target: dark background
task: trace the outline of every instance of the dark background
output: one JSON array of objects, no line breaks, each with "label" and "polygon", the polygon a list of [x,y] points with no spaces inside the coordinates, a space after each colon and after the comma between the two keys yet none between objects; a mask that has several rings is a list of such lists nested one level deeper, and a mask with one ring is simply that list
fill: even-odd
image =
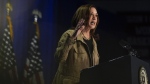
[{"label": "dark background", "polygon": [[[21,77],[23,74],[23,70],[31,37],[34,31],[34,28],[32,28],[33,17],[32,12],[33,9],[38,9],[42,12],[42,17],[39,21],[40,29],[40,44],[43,63],[44,72],[45,84],[51,84],[51,82],[56,71],[56,65],[54,57],[54,53],[59,39],[63,32],[70,28],[70,24],[72,17],[76,10],[80,5],[87,4],[94,4],[97,8],[98,13],[100,18],[100,22],[98,27],[97,28],[96,34],[100,34],[100,39],[101,40],[97,41],[99,53],[101,57],[100,62],[101,63],[102,63],[120,56],[127,55],[128,53],[126,49],[122,48],[119,44],[120,40],[124,40],[128,42],[132,47],[133,48],[138,51],[139,57],[137,57],[149,63],[150,63],[150,27],[150,7],[149,5],[150,1],[148,0],[71,0],[34,0],[10,0],[10,4],[11,3],[13,7],[13,12],[12,10],[11,15],[13,26],[14,36],[14,40],[13,44],[14,48],[14,52],[16,53],[16,57],[18,69],[19,76]],[[6,26],[6,6],[7,0],[1,0],[0,3],[0,41],[1,43],[2,33],[3,35],[3,30]]]}]

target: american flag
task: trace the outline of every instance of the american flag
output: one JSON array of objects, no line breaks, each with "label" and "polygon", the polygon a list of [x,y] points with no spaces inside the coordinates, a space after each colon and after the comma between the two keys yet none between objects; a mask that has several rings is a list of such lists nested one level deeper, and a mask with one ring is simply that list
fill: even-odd
[{"label": "american flag", "polygon": [[18,77],[16,64],[15,55],[13,48],[12,41],[12,33],[13,35],[12,30],[12,25],[10,16],[7,16],[7,20],[8,24],[6,28],[4,28],[4,32],[0,48],[0,80],[1,84],[18,84]]},{"label": "american flag", "polygon": [[36,30],[35,35],[34,35],[30,44],[30,47],[28,53],[29,55],[27,56],[26,63],[24,71],[24,80],[23,84],[44,84],[44,80],[42,68],[42,61],[40,52],[39,43],[39,35],[38,26],[37,22],[33,23],[35,24]]}]

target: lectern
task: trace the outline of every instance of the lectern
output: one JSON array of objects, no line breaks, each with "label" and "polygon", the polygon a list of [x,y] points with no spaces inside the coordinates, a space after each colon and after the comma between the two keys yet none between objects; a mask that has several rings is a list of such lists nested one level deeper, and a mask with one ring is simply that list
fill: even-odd
[{"label": "lectern", "polygon": [[150,84],[150,67],[148,63],[136,57],[128,55],[124,56],[122,56],[115,59],[113,59],[105,63],[100,64],[94,67],[88,68],[81,71],[80,84]]}]

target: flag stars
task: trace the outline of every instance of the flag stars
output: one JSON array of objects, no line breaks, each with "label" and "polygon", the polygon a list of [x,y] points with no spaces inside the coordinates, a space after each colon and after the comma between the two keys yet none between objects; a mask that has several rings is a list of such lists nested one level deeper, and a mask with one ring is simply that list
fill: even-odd
[{"label": "flag stars", "polygon": [[8,51],[10,51],[10,48],[8,48]]},{"label": "flag stars", "polygon": [[[2,44],[1,42],[0,47],[1,45],[0,50],[0,54],[1,52],[0,56],[1,62],[0,60],[1,68],[0,66],[0,71],[2,70],[6,70],[4,69],[9,70],[10,70],[11,67],[15,66],[15,62],[16,63],[14,58],[12,44],[11,43],[12,41],[10,39],[10,33],[8,28],[6,28],[5,27],[4,32],[2,40]],[[8,24],[7,26],[9,27]]]},{"label": "flag stars", "polygon": [[37,41],[33,38],[32,41],[35,45]]},{"label": "flag stars", "polygon": [[37,36],[34,36],[35,39],[37,39]]},{"label": "flag stars", "polygon": [[11,58],[11,60],[14,60],[14,58]]},{"label": "flag stars", "polygon": [[12,61],[10,61],[10,65],[13,65]]},{"label": "flag stars", "polygon": [[11,38],[7,36],[8,41],[9,39]]},{"label": "flag stars", "polygon": [[39,58],[39,62],[42,62],[41,58],[40,60]]},{"label": "flag stars", "polygon": [[10,35],[10,32],[8,32],[8,35]]},{"label": "flag stars", "polygon": [[26,74],[29,76],[30,76],[30,73]]},{"label": "flag stars", "polygon": [[6,44],[8,44],[8,41],[6,41]]},{"label": "flag stars", "polygon": [[[29,48],[33,51],[34,50],[33,47],[31,47]],[[29,52],[30,52],[30,51],[29,50]]]},{"label": "flag stars", "polygon": [[29,71],[32,71],[30,67]]},{"label": "flag stars", "polygon": [[9,30],[5,29],[3,29],[7,32]]},{"label": "flag stars", "polygon": [[11,67],[10,63],[9,65],[8,63],[8,67]]},{"label": "flag stars", "polygon": [[37,72],[39,69],[40,68],[36,68]]},{"label": "flag stars", "polygon": [[40,55],[39,51],[37,54],[38,55]]},{"label": "flag stars", "polygon": [[38,47],[39,46],[35,46],[36,50]]},{"label": "flag stars", "polygon": [[26,62],[26,63],[29,68],[27,71],[29,73],[27,74],[28,76],[29,77],[33,75],[34,75],[35,72],[42,70],[40,55],[38,43],[37,36],[34,36],[34,38],[32,38],[32,40],[30,44],[30,50],[28,51],[29,55],[27,58],[27,60],[30,60]]},{"label": "flag stars", "polygon": [[34,60],[31,60],[31,62],[34,62]]},{"label": "flag stars", "polygon": [[38,66],[40,66],[42,65],[38,63]]},{"label": "flag stars", "polygon": [[31,41],[31,45],[34,45],[33,41],[32,43]]},{"label": "flag stars", "polygon": [[5,65],[7,65],[7,62],[4,62]]},{"label": "flag stars", "polygon": [[6,41],[4,37],[3,39],[4,43]]},{"label": "flag stars", "polygon": [[34,63],[34,60],[32,60],[30,61]]},{"label": "flag stars", "polygon": [[7,47],[8,46],[4,46],[5,50]]},{"label": "flag stars", "polygon": [[35,48],[38,48],[38,46],[35,46]]},{"label": "flag stars", "polygon": [[6,36],[6,33],[4,33],[4,36]]},{"label": "flag stars", "polygon": [[34,43],[38,43],[37,42],[34,38]]},{"label": "flag stars", "polygon": [[5,53],[9,56],[11,54],[7,53]]},{"label": "flag stars", "polygon": [[8,60],[7,56],[5,59]]},{"label": "flag stars", "polygon": [[37,56],[36,59],[39,59]]},{"label": "flag stars", "polygon": [[38,62],[34,61],[35,64]]},{"label": "flag stars", "polygon": [[30,67],[33,67],[32,63],[31,65],[30,63]]}]

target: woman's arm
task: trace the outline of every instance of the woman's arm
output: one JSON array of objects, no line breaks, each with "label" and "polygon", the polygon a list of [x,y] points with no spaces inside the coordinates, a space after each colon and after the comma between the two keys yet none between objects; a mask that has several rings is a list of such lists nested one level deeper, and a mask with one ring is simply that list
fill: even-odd
[{"label": "woman's arm", "polygon": [[66,61],[66,60],[68,56],[69,51],[75,42],[75,41],[72,37],[71,39],[71,34],[73,31],[74,30],[69,30],[64,33],[63,34],[60,39],[58,43],[58,45],[56,49],[55,56],[55,57],[58,63],[59,62],[62,61],[60,62]]}]

